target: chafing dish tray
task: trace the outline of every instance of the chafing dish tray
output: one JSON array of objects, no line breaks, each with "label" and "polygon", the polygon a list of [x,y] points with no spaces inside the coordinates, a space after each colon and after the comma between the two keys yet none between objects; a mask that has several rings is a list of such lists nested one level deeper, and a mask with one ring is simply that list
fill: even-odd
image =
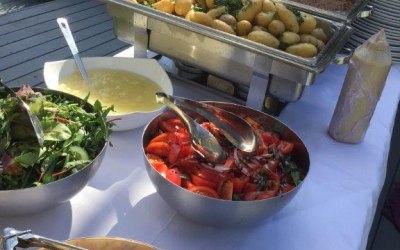
[{"label": "chafing dish tray", "polygon": [[[349,23],[353,20],[358,17],[368,17],[372,11],[372,7],[368,4],[368,0],[353,0],[350,7],[346,9],[339,11],[334,11],[315,7],[302,3],[300,3],[295,0],[278,0],[287,5],[294,7],[299,10],[318,16],[323,16],[331,20],[342,22]],[[331,0],[329,1],[335,1]]]},{"label": "chafing dish tray", "polygon": [[[198,68],[222,78],[248,87],[246,105],[259,109],[263,107],[265,97],[268,93],[284,101],[296,101],[301,97],[304,86],[312,84],[316,75],[324,70],[334,59],[352,33],[352,28],[345,22],[332,20],[320,15],[313,15],[317,20],[317,26],[324,30],[329,39],[325,46],[315,57],[307,58],[293,55],[281,50],[273,48],[196,23],[188,21],[183,18],[161,12],[152,8],[125,0],[100,0],[107,4],[107,9],[114,21],[114,31],[118,39],[134,45],[135,57],[146,56],[147,49]],[[293,4],[285,1],[287,5]]]}]

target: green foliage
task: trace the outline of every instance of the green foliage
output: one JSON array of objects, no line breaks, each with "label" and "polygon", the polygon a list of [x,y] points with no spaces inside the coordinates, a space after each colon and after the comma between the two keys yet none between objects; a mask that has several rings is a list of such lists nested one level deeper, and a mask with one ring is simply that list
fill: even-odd
[{"label": "green foliage", "polygon": [[[9,95],[0,94],[0,156],[8,156],[13,160],[0,171],[0,190],[18,189],[41,185],[63,178],[77,171],[85,166],[99,154],[110,135],[112,123],[106,121],[107,114],[111,111],[112,107],[103,110],[99,102],[95,103],[93,111],[88,112],[83,103],[76,103],[57,95],[43,95],[39,93],[21,97],[38,117],[41,123],[44,134],[44,144],[41,148],[32,134],[32,128],[27,124],[29,121],[20,110],[18,99]],[[76,155],[79,150],[81,158]]]},{"label": "green foliage", "polygon": [[226,7],[229,14],[236,15],[237,12],[243,8],[246,8],[252,4],[251,0],[245,0],[244,3],[240,0],[214,0],[215,6],[224,6]]}]

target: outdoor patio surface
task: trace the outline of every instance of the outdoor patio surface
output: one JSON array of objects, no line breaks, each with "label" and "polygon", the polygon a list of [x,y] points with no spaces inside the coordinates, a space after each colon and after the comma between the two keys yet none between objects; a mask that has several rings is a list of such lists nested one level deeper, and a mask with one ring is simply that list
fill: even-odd
[{"label": "outdoor patio surface", "polygon": [[57,0],[25,8],[19,11],[0,16],[0,76],[8,86],[18,86],[25,83],[34,86],[39,86],[43,84],[42,68],[46,61],[62,60],[73,57],[60,30],[56,21],[57,17],[65,17],[67,18],[78,48],[82,56],[111,56],[130,46],[118,40],[113,33],[113,24],[112,19],[106,12],[106,7],[104,3],[96,0]]}]

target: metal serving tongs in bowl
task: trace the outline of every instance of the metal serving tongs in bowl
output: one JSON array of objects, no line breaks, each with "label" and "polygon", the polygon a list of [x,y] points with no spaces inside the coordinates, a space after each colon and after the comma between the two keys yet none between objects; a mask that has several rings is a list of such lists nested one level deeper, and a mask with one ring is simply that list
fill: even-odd
[{"label": "metal serving tongs in bowl", "polygon": [[218,163],[222,162],[226,159],[226,155],[222,148],[215,137],[211,133],[196,122],[192,118],[187,115],[177,106],[171,101],[170,96],[164,93],[156,93],[156,102],[164,104],[174,111],[181,119],[184,124],[188,130],[191,138],[191,142],[194,150],[209,161],[214,163]]},{"label": "metal serving tongs in bowl", "polygon": [[[186,122],[188,116],[181,110],[176,111],[176,107],[171,107],[171,105],[176,105],[192,111],[207,119],[219,128],[222,133],[234,146],[243,151],[248,152],[254,152],[258,146],[258,141],[253,129],[246,121],[230,112],[224,110],[207,104],[175,96],[170,96],[164,93],[156,93],[157,102],[165,104],[176,112],[182,119],[193,139],[199,136],[197,131],[198,127],[203,128],[199,125],[193,124]],[[217,155],[220,153],[214,149],[220,147],[218,141],[215,142],[219,145],[214,145],[214,141],[211,141],[210,145],[200,145],[204,148],[211,147],[207,149]],[[208,140],[202,140],[201,138],[196,140],[198,144],[203,144],[202,142]]]},{"label": "metal serving tongs in bowl", "polygon": [[[32,129],[36,137],[37,141],[40,146],[43,146],[44,140],[44,134],[39,120],[37,116],[33,113],[32,112],[27,104],[11,89],[4,84],[0,78],[0,92],[4,92],[11,95],[12,96],[17,98],[20,103],[23,110],[27,115],[29,119],[30,125],[30,129]],[[0,151],[0,155],[1,157],[1,153]]]},{"label": "metal serving tongs in bowl", "polygon": [[17,230],[13,228],[4,228],[3,235],[0,239],[0,249],[9,250],[13,250],[17,247],[25,248],[34,247],[42,247],[47,249],[58,250],[88,250],[85,248],[78,247],[66,243],[54,240],[31,233],[31,230],[21,231]]}]

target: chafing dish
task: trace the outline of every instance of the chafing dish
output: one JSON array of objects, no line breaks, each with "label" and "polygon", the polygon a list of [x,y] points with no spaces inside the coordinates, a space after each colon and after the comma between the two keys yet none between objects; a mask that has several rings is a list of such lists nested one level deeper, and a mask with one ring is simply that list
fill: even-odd
[{"label": "chafing dish", "polygon": [[347,20],[353,18],[353,14],[365,6],[366,0],[355,0],[354,9],[342,18],[337,15],[328,15],[323,10],[320,15],[315,8],[309,8],[310,12],[304,5],[287,1],[281,1],[285,4],[314,15],[319,27],[323,28],[329,39],[324,49],[319,52],[317,56],[310,58],[305,58],[293,55],[281,50],[269,47],[195,23],[186,20],[180,17],[161,12],[143,5],[124,0],[101,0],[107,4],[107,9],[114,21],[114,31],[117,37],[121,40],[134,45],[135,58],[146,56],[146,51],[149,50],[198,68],[212,74],[240,85],[247,90],[246,97],[246,105],[258,109],[263,107],[266,95],[271,95],[286,102],[295,101],[301,97],[304,87],[313,83],[316,75],[324,70],[334,59],[352,33],[352,29],[348,24]]}]

